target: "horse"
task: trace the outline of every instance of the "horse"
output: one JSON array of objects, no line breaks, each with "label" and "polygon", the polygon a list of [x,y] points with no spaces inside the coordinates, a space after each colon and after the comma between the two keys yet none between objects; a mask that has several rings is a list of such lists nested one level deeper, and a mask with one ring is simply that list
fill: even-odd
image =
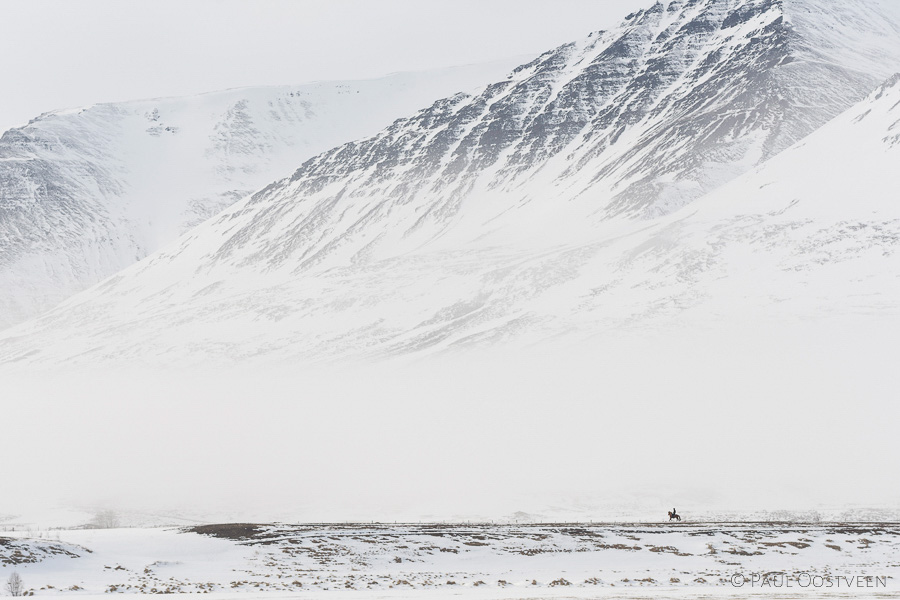
[{"label": "horse", "polygon": [[673,511],[668,511],[669,521],[675,520],[679,522],[682,520],[680,515]]}]

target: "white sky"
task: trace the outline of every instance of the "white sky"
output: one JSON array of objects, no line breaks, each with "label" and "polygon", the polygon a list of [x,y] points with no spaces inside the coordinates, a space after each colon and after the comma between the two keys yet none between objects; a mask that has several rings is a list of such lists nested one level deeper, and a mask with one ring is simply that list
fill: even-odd
[{"label": "white sky", "polygon": [[48,110],[101,102],[186,94],[252,85],[301,83],[314,80],[368,78],[398,71],[427,69],[537,53],[618,23],[628,13],[653,1],[649,0],[111,0],[0,0],[0,20],[4,25],[0,41],[0,131],[22,124]]}]

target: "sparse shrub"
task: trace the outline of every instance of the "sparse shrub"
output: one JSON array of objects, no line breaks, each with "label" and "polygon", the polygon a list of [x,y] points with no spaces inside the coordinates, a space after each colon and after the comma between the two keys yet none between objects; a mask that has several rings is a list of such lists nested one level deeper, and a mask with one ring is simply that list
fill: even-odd
[{"label": "sparse shrub", "polygon": [[113,529],[119,527],[119,521],[117,513],[115,511],[106,509],[108,510],[103,510],[96,513],[93,520],[89,525],[89,527],[97,529]]},{"label": "sparse shrub", "polygon": [[6,584],[6,589],[10,595],[16,597],[24,595],[24,584],[22,578],[17,572],[13,572],[9,577]]}]

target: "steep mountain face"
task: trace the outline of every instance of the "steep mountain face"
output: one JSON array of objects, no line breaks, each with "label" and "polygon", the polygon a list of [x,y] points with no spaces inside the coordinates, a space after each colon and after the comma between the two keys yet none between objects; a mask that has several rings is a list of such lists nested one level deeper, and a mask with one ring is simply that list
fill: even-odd
[{"label": "steep mountain face", "polygon": [[508,72],[514,61],[418,73],[400,74],[373,81],[321,83],[289,87],[249,88],[190,97],[107,104],[45,114],[0,136],[0,328],[33,316],[139,260],[242,197],[291,172],[299,162],[346,141],[377,132],[393,120],[430,103],[436,97],[479,86]]},{"label": "steep mountain face", "polygon": [[[593,237],[593,225],[620,216],[648,218],[670,213],[791,145],[858,101],[900,65],[900,32],[874,1],[858,0],[847,23],[832,24],[831,4],[814,10],[825,15],[820,21],[802,12],[813,4],[780,1],[708,0],[662,3],[630,16],[621,27],[551,51],[474,97],[460,95],[445,100],[367,140],[348,144],[310,159],[290,178],[255,196],[237,227],[241,247],[254,246],[253,259],[273,268],[289,262],[301,271],[393,256],[442,240],[448,247],[477,238],[567,241],[574,235],[573,224],[582,223]],[[227,261],[234,244],[226,244],[217,259]],[[830,44],[817,49],[820,39],[828,36]]]},{"label": "steep mountain face", "polygon": [[[847,30],[845,55],[838,29],[829,29],[831,43],[815,61],[810,29],[832,27],[827,7],[796,17],[804,3],[710,1],[661,4],[630,17],[620,29],[547,54],[476,97],[454,96],[395,124],[374,138],[345,145],[309,160],[293,175],[230,207],[156,255],[0,339],[0,360],[92,360],[114,357],[177,361],[193,354],[230,360],[261,356],[322,358],[431,352],[509,340],[531,342],[564,335],[584,336],[677,323],[714,325],[764,313],[792,320],[895,310],[897,265],[893,249],[900,235],[896,202],[900,87],[896,78],[821,130],[755,170],[750,165],[810,131],[868,86],[877,63],[896,64],[887,20],[880,21],[878,2],[859,0],[839,21]],[[741,168],[752,170],[676,213],[640,220],[669,210]],[[666,190],[677,189],[679,201],[668,205]],[[871,37],[870,48],[850,44]]]}]

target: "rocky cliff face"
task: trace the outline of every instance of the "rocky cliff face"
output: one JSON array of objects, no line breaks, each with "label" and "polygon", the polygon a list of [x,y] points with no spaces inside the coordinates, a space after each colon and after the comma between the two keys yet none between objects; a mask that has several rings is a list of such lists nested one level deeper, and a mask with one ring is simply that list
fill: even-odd
[{"label": "rocky cliff face", "polygon": [[[662,1],[628,17],[620,27],[550,51],[475,96],[458,95],[441,101],[369,139],[346,144],[308,160],[289,180],[275,184],[247,203],[237,219],[229,217],[228,231],[239,232],[224,243],[218,258],[226,260],[235,249],[252,250],[250,259],[272,267],[289,262],[298,272],[316,265],[339,265],[396,255],[449,236],[456,243],[493,235],[564,242],[580,231],[582,220],[595,224],[620,216],[646,219],[668,214],[780,152],[862,99],[900,63],[900,36],[877,2],[853,2],[853,19],[829,12],[850,10],[829,5],[817,10],[819,20],[808,14],[807,2],[774,0]],[[544,224],[567,213],[558,227]]]}]

